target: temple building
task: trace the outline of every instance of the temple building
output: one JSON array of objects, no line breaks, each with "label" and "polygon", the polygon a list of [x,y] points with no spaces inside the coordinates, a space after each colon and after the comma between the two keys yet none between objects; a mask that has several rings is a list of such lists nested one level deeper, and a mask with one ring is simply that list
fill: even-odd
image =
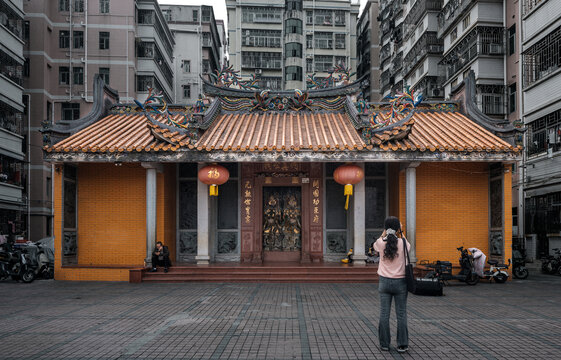
[{"label": "temple building", "polygon": [[[486,117],[474,103],[474,75],[467,77],[449,102],[423,101],[420,93],[404,92],[385,103],[367,103],[357,98],[364,81],[341,81],[338,87],[322,88],[319,84],[306,91],[273,91],[258,89],[250,82],[236,82],[236,73],[224,68],[213,83],[204,81],[205,98],[194,107],[167,104],[153,92],[144,103],[119,103],[118,93],[96,79],[95,104],[90,115],[72,122],[60,122],[45,131],[44,157],[55,164],[54,180],[56,256],[55,277],[60,280],[133,280],[133,271],[141,277],[156,240],[168,245],[174,267],[185,263],[191,266],[288,263],[301,264],[337,264],[352,247],[354,261],[349,270],[365,265],[367,247],[382,233],[385,216],[399,216],[411,245],[412,262],[447,260],[457,263],[457,246],[476,247],[492,257],[506,261],[511,257],[511,165],[521,158],[521,147],[511,145],[518,130]],[[347,181],[334,174],[337,169],[357,169]],[[209,194],[208,177],[217,179]],[[351,196],[345,196],[348,183],[353,185]]]}]

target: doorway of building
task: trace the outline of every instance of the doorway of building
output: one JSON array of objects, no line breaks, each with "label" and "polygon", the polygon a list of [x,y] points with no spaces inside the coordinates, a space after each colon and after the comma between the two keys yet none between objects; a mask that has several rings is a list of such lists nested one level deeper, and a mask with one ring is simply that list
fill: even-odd
[{"label": "doorway of building", "polygon": [[299,261],[301,256],[302,242],[302,207],[301,205],[302,193],[300,186],[263,186],[263,203],[262,240],[263,256],[265,261]]}]

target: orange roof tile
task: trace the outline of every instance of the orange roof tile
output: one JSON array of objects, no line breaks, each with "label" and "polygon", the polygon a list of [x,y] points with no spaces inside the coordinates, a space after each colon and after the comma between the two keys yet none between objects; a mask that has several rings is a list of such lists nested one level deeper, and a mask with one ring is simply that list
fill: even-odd
[{"label": "orange roof tile", "polygon": [[458,112],[417,111],[413,116],[414,123],[407,137],[397,140],[391,140],[379,143],[380,148],[384,150],[419,151],[429,151],[433,152],[438,151],[466,151],[470,152],[475,151],[498,152],[517,152],[522,149],[519,147],[515,147],[491,133],[462,114]]},{"label": "orange roof tile", "polygon": [[367,146],[352,125],[347,115],[343,113],[271,112],[262,113],[222,114],[194,146],[197,150],[250,151],[314,150],[364,150]]}]

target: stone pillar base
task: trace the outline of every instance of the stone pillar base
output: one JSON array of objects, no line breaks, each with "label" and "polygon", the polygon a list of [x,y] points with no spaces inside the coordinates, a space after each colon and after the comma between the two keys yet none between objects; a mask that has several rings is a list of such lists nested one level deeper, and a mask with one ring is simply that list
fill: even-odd
[{"label": "stone pillar base", "polygon": [[195,259],[197,263],[197,265],[209,265],[210,263],[210,256],[203,255],[199,256],[199,255],[195,257]]},{"label": "stone pillar base", "polygon": [[353,255],[352,260],[353,258],[353,265],[364,266],[366,265],[366,255]]}]

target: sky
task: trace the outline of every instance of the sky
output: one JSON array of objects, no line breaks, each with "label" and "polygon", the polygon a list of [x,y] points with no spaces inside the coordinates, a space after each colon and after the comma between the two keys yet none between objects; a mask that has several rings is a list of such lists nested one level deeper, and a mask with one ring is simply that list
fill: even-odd
[{"label": "sky", "polygon": [[[226,9],[225,0],[157,0],[161,4],[169,4],[192,5],[212,5],[214,9],[215,18],[224,20],[225,25],[227,30],[227,14]],[[368,0],[360,0],[361,7],[360,8],[361,12]],[[353,0],[354,2],[358,0]]]}]

